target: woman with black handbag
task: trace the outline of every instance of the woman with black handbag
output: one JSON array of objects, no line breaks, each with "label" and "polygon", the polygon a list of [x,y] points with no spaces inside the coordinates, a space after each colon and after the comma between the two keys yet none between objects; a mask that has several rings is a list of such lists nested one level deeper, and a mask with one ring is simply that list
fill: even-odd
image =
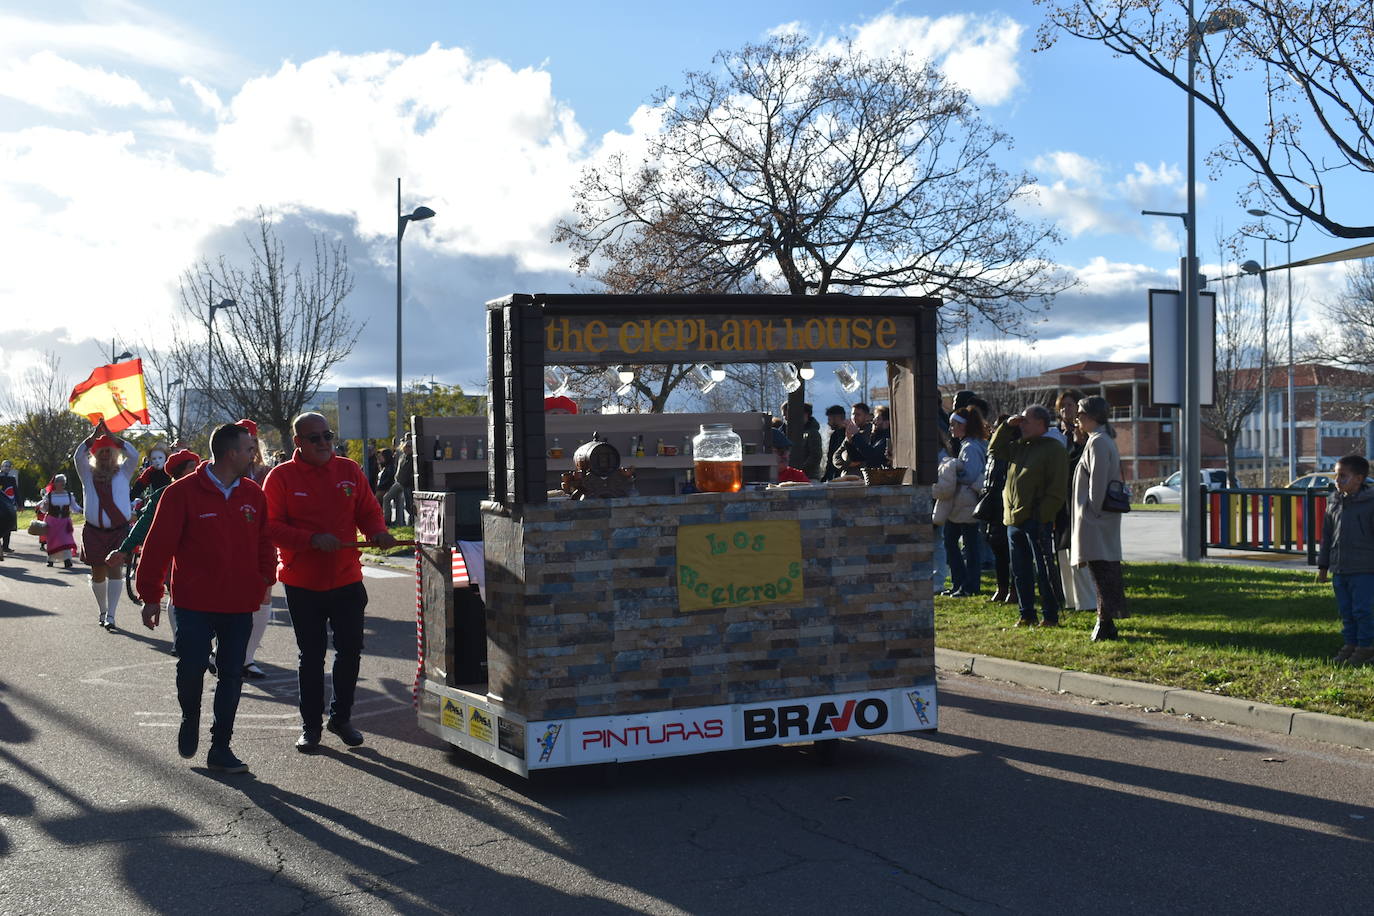
[{"label": "woman with black handbag", "polygon": [[1088,438],[1072,478],[1072,563],[1075,568],[1086,566],[1091,572],[1098,594],[1097,622],[1092,632],[1092,641],[1118,639],[1115,621],[1128,616],[1124,602],[1124,585],[1122,576],[1121,513],[1114,505],[1108,506],[1108,492],[1112,484],[1121,487],[1120,459],[1109,417],[1109,405],[1103,397],[1091,396],[1080,401],[1077,422]]}]

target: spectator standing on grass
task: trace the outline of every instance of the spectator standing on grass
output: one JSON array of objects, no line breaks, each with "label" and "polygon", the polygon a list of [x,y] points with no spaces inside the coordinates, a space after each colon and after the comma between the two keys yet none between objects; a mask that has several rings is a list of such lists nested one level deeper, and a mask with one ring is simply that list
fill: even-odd
[{"label": "spectator standing on grass", "polygon": [[[1007,477],[1007,463],[1005,459],[989,459],[983,487],[985,493],[995,494],[999,508],[997,518],[987,523],[987,539],[994,558],[996,589],[992,597],[988,599],[989,603],[1016,603],[1016,590],[1010,571],[1010,548],[1007,531],[1001,511],[1001,500]],[[1004,414],[997,419],[994,431],[1007,423],[1008,416]]]},{"label": "spectator standing on grass", "polygon": [[1326,582],[1330,573],[1342,625],[1343,645],[1332,660],[1334,664],[1358,667],[1374,664],[1374,489],[1366,489],[1365,484],[1369,474],[1369,463],[1363,456],[1350,455],[1338,460],[1336,467],[1336,492],[1328,501],[1318,561],[1317,582]]},{"label": "spectator standing on grass", "polygon": [[949,418],[951,438],[959,442],[955,475],[956,490],[953,508],[943,525],[943,537],[946,557],[950,572],[950,597],[975,597],[980,593],[982,560],[980,530],[972,511],[980,496],[985,474],[987,451],[986,432],[980,412],[972,406],[966,406],[952,413]]},{"label": "spectator standing on grass", "polygon": [[[1056,520],[1056,557],[1059,573],[1060,593],[1063,597],[1065,609],[1095,612],[1098,606],[1098,597],[1092,574],[1086,566],[1076,566],[1071,559],[1073,520],[1067,506]],[[1071,388],[1061,391],[1055,402],[1059,419],[1058,430],[1063,435],[1069,458],[1069,472],[1071,482],[1085,449],[1088,436],[1078,423],[1079,405],[1086,397],[1080,390]]]},{"label": "spectator standing on grass", "polygon": [[[1012,572],[1016,584],[1020,616],[1016,627],[1035,626],[1037,622],[1035,597],[1038,583],[1043,617],[1039,625],[1045,627],[1059,627],[1059,602],[1051,580],[1053,569],[1053,523],[1067,496],[1068,472],[1067,452],[1057,440],[1048,436],[1052,421],[1050,410],[1040,405],[1031,405],[996,431],[989,445],[989,453],[993,458],[1007,460],[1008,474],[1003,494],[1004,518],[1010,544]],[[1020,429],[1020,439],[1013,439],[1013,429]]]},{"label": "spectator standing on grass", "polygon": [[1127,616],[1122,575],[1121,513],[1103,511],[1109,483],[1121,480],[1120,457],[1115,441],[1115,432],[1109,421],[1109,405],[1103,397],[1094,396],[1082,399],[1077,406],[1076,425],[1086,436],[1081,455],[1072,473],[1072,520],[1071,563],[1076,575],[1081,570],[1088,571],[1093,580],[1097,607],[1095,624],[1091,637],[1094,642],[1118,639],[1115,621]]}]

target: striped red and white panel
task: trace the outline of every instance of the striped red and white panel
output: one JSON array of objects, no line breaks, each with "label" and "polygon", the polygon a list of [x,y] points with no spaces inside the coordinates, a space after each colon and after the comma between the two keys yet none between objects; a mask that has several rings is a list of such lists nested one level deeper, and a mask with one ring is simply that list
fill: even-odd
[{"label": "striped red and white panel", "polygon": [[452,585],[455,587],[466,587],[471,583],[466,564],[460,549],[455,546],[452,549]]}]

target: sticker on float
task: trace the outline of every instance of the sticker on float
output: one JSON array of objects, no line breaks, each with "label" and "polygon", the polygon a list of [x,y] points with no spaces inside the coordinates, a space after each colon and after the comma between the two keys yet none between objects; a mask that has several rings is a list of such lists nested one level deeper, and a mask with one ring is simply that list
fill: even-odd
[{"label": "sticker on float", "polygon": [[801,601],[803,593],[802,560],[800,522],[794,520],[679,526],[677,535],[678,595],[679,610],[686,611]]},{"label": "sticker on float", "polygon": [[530,768],[564,766],[699,753],[778,744],[932,729],[937,725],[934,686],[920,686],[838,695],[782,700],[622,716],[600,717],[531,723],[528,727]]}]

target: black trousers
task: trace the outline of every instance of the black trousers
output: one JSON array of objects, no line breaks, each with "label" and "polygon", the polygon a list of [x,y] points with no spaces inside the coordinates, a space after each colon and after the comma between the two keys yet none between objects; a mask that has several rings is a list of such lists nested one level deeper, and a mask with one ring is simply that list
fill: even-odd
[{"label": "black trousers", "polygon": [[329,711],[330,717],[342,721],[350,720],[354,701],[362,651],[364,611],[368,600],[362,581],[331,590],[319,591],[288,585],[284,587],[298,647],[298,679],[301,717],[304,728],[318,731],[321,727],[324,710],[324,661],[331,630],[335,655],[332,673],[333,695]]}]

